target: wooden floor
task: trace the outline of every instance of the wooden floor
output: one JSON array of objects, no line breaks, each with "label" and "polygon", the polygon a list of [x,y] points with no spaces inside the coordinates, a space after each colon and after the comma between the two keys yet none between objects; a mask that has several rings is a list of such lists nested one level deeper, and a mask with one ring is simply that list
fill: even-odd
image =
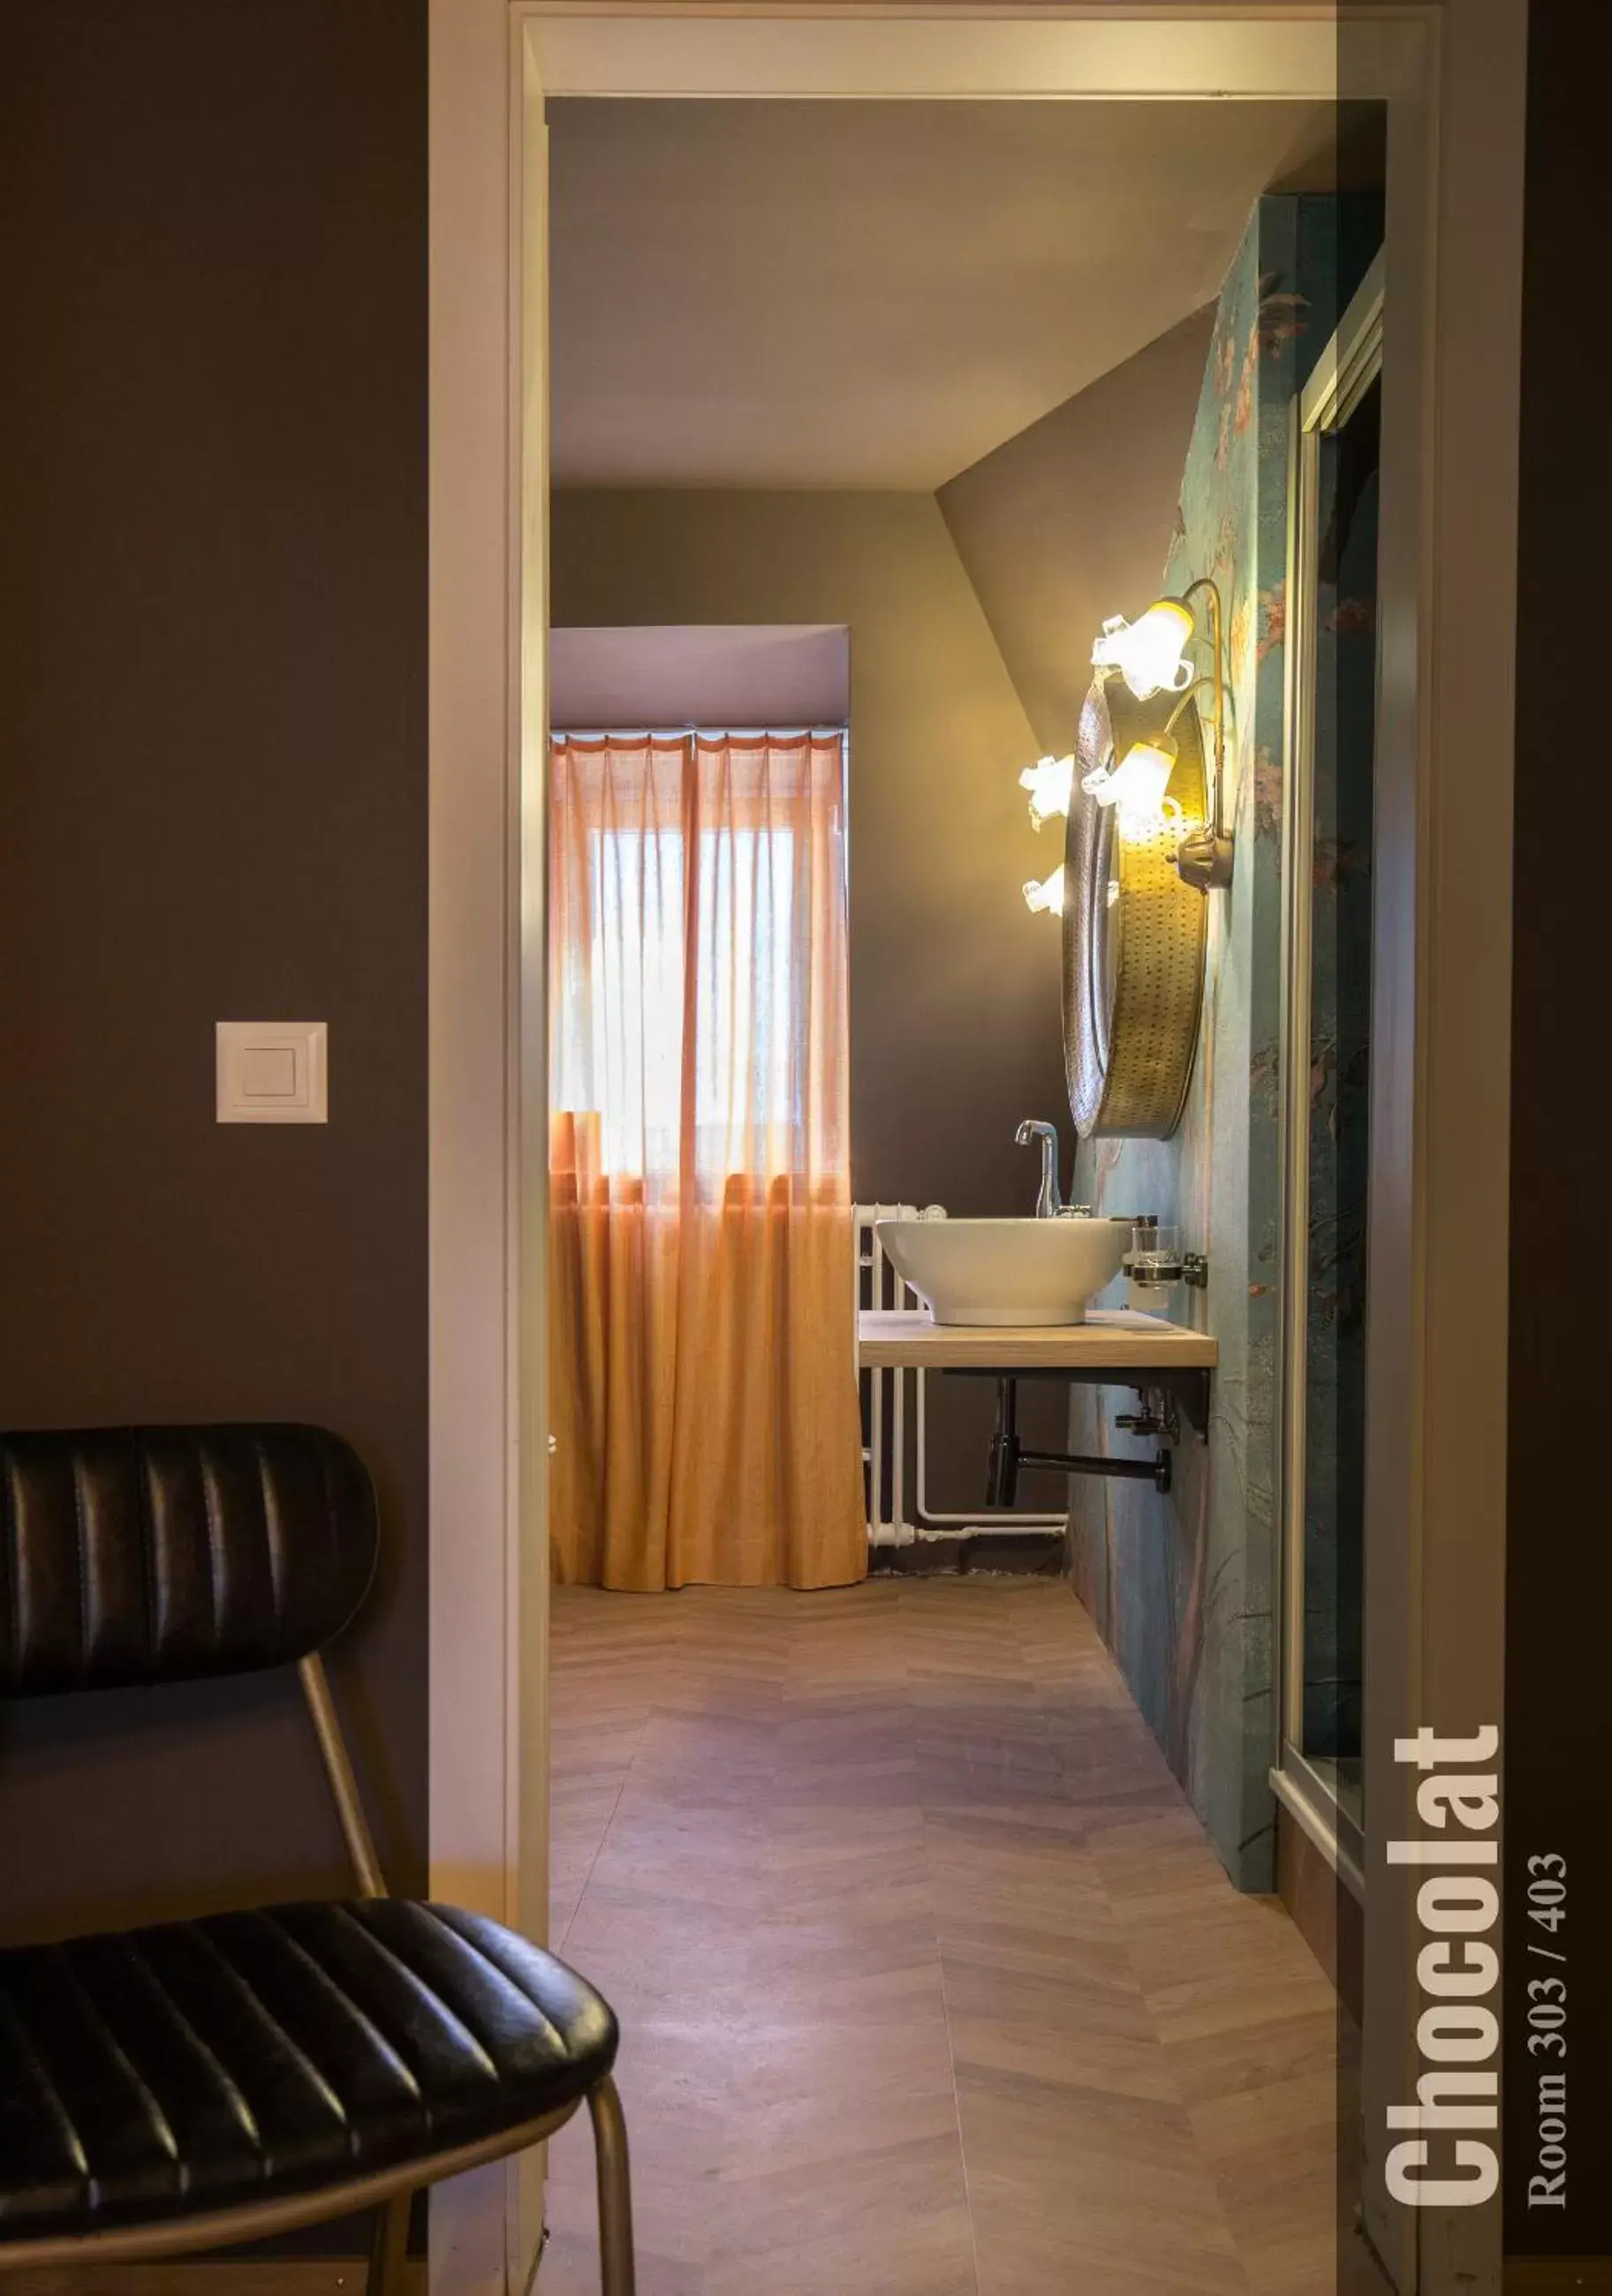
[{"label": "wooden floor", "polygon": [[[562,1590],[555,1620],[555,1946],[612,1998],[625,2031],[619,2071],[633,2150],[641,2296],[1209,2296],[1333,2294],[1335,2265],[1335,2007],[1330,1989],[1280,1906],[1233,1891],[1087,1618],[1062,1582],[894,1579],[824,1595],[697,1590],[658,1597]],[[555,2143],[542,2296],[596,2292],[589,2140],[583,2120]]]}]

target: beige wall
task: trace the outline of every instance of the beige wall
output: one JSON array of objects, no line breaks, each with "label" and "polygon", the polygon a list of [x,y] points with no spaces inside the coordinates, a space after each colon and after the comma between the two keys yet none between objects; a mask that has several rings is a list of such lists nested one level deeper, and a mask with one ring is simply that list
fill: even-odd
[{"label": "beige wall", "polygon": [[[1036,753],[1033,736],[933,496],[922,494],[561,491],[552,511],[554,624],[843,622],[851,627],[851,1012],[853,1187],[858,1201],[941,1201],[954,1214],[1029,1211],[1034,1200],[1037,1162],[1012,1136],[1021,1117],[1057,1121],[1069,1162],[1073,1135],[1062,1070],[1058,932],[1053,919],[1027,913],[1017,888],[1057,865],[1062,839],[1031,832],[1016,770]],[[936,1388],[929,1453],[930,1505],[961,1511],[981,1505],[992,1399],[988,1382],[961,1379]],[[1061,1397],[1032,1390],[1022,1414],[1027,1439],[1055,1446],[1064,1436]],[[1043,1478],[1025,1492],[1049,1508],[1062,1504],[1062,1485]]]},{"label": "beige wall", "polygon": [[1050,832],[1032,833],[1016,774],[1035,753],[1034,738],[933,497],[920,494],[560,491],[552,517],[555,625],[843,621],[851,627],[851,987],[852,1176],[859,1200],[938,1201],[958,1214],[1029,1210],[1036,1184],[1031,1156],[1012,1140],[1021,1117],[1046,1116],[1072,1136],[1062,1074],[1057,929],[1025,910],[1017,888],[1028,874],[1044,875],[1061,857]]},{"label": "beige wall", "polygon": [[1042,749],[1067,750],[1090,675],[1090,646],[1106,615],[1134,612],[1154,595],[1168,551],[1180,484],[1215,313],[1213,304],[1197,313],[949,482],[937,496],[941,510]]}]

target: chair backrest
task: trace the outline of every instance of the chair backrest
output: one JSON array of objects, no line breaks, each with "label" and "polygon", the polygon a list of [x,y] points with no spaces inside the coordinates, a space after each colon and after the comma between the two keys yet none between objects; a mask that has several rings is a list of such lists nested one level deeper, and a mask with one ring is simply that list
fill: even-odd
[{"label": "chair backrest", "polygon": [[0,1698],[228,1676],[294,1661],[318,1649],[344,1626],[363,1601],[374,1573],[378,1545],[375,1498],[367,1471],[351,1447],[323,1429],[290,1424],[237,1424],[0,1433]]}]

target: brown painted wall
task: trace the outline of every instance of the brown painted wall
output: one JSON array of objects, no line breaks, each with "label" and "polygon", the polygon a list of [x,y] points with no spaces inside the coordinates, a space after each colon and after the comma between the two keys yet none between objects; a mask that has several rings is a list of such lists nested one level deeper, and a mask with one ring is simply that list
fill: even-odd
[{"label": "brown painted wall", "polygon": [[[10,0],[0,18],[0,250],[8,348],[0,369],[0,1424],[279,1415],[323,1421],[357,1441],[380,1481],[388,1542],[383,1580],[338,1668],[394,1880],[421,1882],[425,1832],[425,69],[424,0],[276,0],[267,10],[198,0]],[[291,1676],[0,1710],[0,1937],[344,1885],[341,1849]],[[211,1030],[218,1017],[327,1019],[333,1119],[325,1129],[215,1126]]]},{"label": "brown painted wall", "polygon": [[[1583,1784],[1606,1740],[1607,1621],[1612,1607],[1605,1439],[1595,1431],[1612,1377],[1612,1346],[1603,1316],[1574,1311],[1563,1293],[1560,1240],[1606,1199],[1606,1124],[1587,1113],[1599,1102],[1600,1034],[1612,988],[1604,903],[1594,861],[1575,857],[1575,822],[1590,836],[1604,800],[1603,750],[1581,734],[1586,660],[1565,605],[1567,570],[1583,562],[1597,483],[1585,448],[1603,424],[1597,362],[1561,357],[1557,316],[1583,291],[1604,196],[1604,78],[1587,68],[1582,19],[1544,5],[1530,9],[1521,377],[1509,1206],[1509,1336],[1503,1777],[1507,1904],[1525,1906],[1542,1850],[1564,1857],[1576,1907],[1602,1906],[1612,1898],[1612,1845],[1602,1794]],[[1509,2144],[1504,2156],[1506,2291],[1542,2292],[1612,2284],[1612,2183],[1598,2172],[1567,2179],[1566,2208],[1529,2208],[1528,2180],[1540,2168],[1536,2138]],[[1581,2039],[1572,2094],[1582,2159],[1603,2160],[1612,2131],[1612,1971],[1601,1954],[1575,1955],[1571,2011]],[[1506,1961],[1502,2094],[1529,2120],[1541,2059],[1529,2052],[1529,1983],[1542,1965],[1515,1944]],[[1561,1398],[1584,1398],[1593,1425],[1562,1440]],[[1512,1933],[1555,1948],[1567,1941],[1518,1918]],[[1579,2267],[1522,2261],[1551,2254],[1595,2260]]]},{"label": "brown painted wall", "polygon": [[1090,646],[1106,615],[1136,612],[1156,594],[1175,516],[1180,471],[1189,439],[1214,317],[1213,305],[1199,311],[942,488],[939,504],[1041,747],[1062,754],[1069,749],[1090,675]]}]

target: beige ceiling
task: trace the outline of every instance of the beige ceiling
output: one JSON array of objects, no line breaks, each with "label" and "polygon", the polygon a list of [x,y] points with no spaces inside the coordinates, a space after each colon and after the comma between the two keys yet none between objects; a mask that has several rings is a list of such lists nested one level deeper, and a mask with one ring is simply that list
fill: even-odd
[{"label": "beige ceiling", "polygon": [[933,488],[1126,358],[1215,295],[1256,196],[1314,163],[1332,135],[1330,108],[1293,104],[1206,103],[629,102],[573,100],[551,103],[555,480],[564,485]]}]

